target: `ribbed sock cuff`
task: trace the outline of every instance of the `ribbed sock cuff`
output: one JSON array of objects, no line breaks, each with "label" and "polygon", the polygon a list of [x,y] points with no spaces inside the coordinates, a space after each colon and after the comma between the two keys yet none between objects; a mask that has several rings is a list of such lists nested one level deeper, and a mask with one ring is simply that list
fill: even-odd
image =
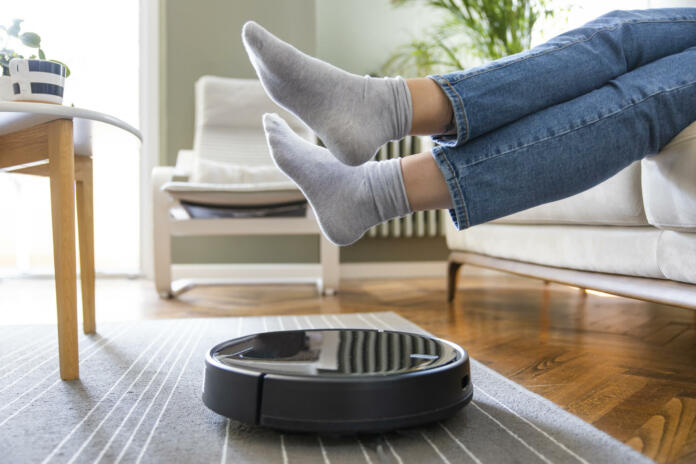
[{"label": "ribbed sock cuff", "polygon": [[376,207],[381,221],[385,221],[396,217],[400,217],[410,213],[412,211],[409,204],[403,179],[401,164],[401,160],[397,158],[378,162],[370,162],[366,165],[368,174],[368,180],[373,194]]}]

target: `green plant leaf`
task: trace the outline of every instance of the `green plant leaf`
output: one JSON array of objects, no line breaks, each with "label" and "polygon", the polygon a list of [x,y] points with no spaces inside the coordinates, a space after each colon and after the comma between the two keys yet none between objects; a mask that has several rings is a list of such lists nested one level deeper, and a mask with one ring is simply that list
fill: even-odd
[{"label": "green plant leaf", "polygon": [[19,38],[24,45],[31,48],[40,48],[41,40],[40,36],[33,32],[25,32],[20,35]]},{"label": "green plant leaf", "polygon": [[428,74],[438,74],[461,70],[466,57],[492,60],[528,49],[530,45],[532,32],[538,20],[554,16],[560,12],[566,13],[571,9],[553,9],[554,0],[390,0],[391,6],[420,5],[439,10],[442,14],[443,20],[429,29],[420,33],[419,38],[397,49],[381,68],[389,74],[398,73],[407,76],[420,76]]},{"label": "green plant leaf", "polygon": [[38,54],[40,59],[45,60],[46,58],[44,51],[40,48],[38,50]]},{"label": "green plant leaf", "polygon": [[18,37],[21,25],[23,21],[22,19],[14,19],[11,26],[10,26],[6,29],[8,35],[14,37]]}]

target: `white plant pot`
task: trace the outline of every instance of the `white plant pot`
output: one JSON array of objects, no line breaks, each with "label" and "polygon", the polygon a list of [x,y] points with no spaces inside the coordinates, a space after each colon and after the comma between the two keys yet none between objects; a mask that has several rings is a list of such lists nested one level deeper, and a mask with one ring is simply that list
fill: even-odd
[{"label": "white plant pot", "polygon": [[0,101],[7,101],[12,100],[13,93],[12,90],[11,80],[10,76],[0,75]]},{"label": "white plant pot", "polygon": [[45,102],[61,104],[63,99],[63,93],[66,71],[63,65],[51,61],[31,59],[14,59],[9,62],[12,93],[12,101],[30,101]]}]

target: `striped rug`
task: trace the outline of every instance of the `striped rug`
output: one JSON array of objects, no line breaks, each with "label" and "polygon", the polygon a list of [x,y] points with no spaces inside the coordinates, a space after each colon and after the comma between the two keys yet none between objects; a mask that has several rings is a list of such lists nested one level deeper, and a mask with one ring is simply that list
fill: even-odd
[{"label": "striped rug", "polygon": [[80,338],[81,380],[69,382],[58,381],[55,326],[0,326],[0,463],[164,462],[187,463],[399,463],[500,463],[505,462],[542,463],[638,463],[651,461],[609,436],[475,361],[471,364],[475,393],[473,402],[453,418],[442,423],[385,434],[346,437],[288,434],[245,426],[210,412],[200,401],[204,352],[220,341],[248,333],[282,329],[332,327],[373,327],[423,332],[420,328],[393,313],[167,320],[101,324],[99,335]]}]

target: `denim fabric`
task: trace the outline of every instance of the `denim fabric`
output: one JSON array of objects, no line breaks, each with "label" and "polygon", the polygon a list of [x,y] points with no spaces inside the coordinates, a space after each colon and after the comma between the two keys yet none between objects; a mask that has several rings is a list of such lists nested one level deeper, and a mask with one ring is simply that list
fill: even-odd
[{"label": "denim fabric", "polygon": [[512,213],[579,193],[607,179],[632,162],[657,152],[679,132],[696,119],[696,8],[612,12],[529,51],[499,60],[478,68],[441,76],[431,76],[450,98],[457,126],[456,137],[434,137],[440,145],[433,148],[433,155],[444,176],[453,199],[452,218],[459,229],[489,221]]}]

